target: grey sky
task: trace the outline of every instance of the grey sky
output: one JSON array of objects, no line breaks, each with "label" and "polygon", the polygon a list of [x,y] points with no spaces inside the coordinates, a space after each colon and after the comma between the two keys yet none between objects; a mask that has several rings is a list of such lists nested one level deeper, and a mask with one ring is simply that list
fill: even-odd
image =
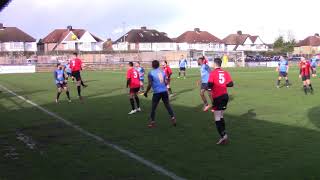
[{"label": "grey sky", "polygon": [[38,39],[42,38],[54,29],[59,28],[64,28],[68,25],[72,25],[75,28],[84,28],[104,39],[110,37],[114,40],[123,34],[123,23],[125,23],[126,31],[133,27],[137,28],[144,26],[157,29],[168,33],[170,37],[176,37],[185,31],[198,27],[202,30],[206,30],[220,38],[224,38],[228,34],[241,30],[252,35],[260,35],[264,41],[270,43],[279,35],[287,35],[289,31],[296,39],[301,39],[320,31],[320,23],[317,22],[318,16],[318,8],[320,4],[319,0],[292,1],[268,0],[199,0],[195,1],[179,0],[13,0],[9,6],[0,13],[0,21],[6,26],[16,26],[20,28]]}]

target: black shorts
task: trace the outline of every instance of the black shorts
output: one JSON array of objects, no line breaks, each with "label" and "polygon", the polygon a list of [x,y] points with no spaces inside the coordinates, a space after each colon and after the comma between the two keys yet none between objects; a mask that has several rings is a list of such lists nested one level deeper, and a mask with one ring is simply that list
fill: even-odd
[{"label": "black shorts", "polygon": [[227,105],[229,100],[229,98],[228,94],[225,94],[223,95],[213,99],[213,110],[222,111],[220,110],[225,110],[227,109]]},{"label": "black shorts", "polygon": [[279,72],[279,77],[287,77],[288,73],[287,75],[287,72]]},{"label": "black shorts", "polygon": [[71,72],[67,72],[67,76],[70,77],[72,76],[72,73]]},{"label": "black shorts", "polygon": [[186,71],[186,68],[184,67],[180,67],[180,71]]},{"label": "black shorts", "polygon": [[302,77],[302,81],[310,80],[310,75],[305,75],[303,76]]},{"label": "black shorts", "polygon": [[130,88],[130,94],[135,94],[139,92],[140,91],[140,87],[136,88]]},{"label": "black shorts", "polygon": [[208,83],[202,83],[201,86],[201,90],[208,90]]},{"label": "black shorts", "polygon": [[81,81],[81,76],[80,71],[74,71],[73,73],[72,71],[72,75],[77,81]]},{"label": "black shorts", "polygon": [[67,83],[65,82],[61,83],[58,83],[56,84],[57,88],[65,88],[67,85]]}]

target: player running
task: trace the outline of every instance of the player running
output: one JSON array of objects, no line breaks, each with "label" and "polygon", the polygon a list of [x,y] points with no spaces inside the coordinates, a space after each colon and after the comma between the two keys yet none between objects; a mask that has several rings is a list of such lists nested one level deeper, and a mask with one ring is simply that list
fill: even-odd
[{"label": "player running", "polygon": [[303,57],[301,57],[301,60],[299,64],[300,71],[299,78],[301,78],[303,82],[303,88],[306,95],[308,94],[308,89],[309,89],[311,94],[313,94],[313,88],[311,83],[310,78],[311,65],[309,61],[308,61]]},{"label": "player running", "polygon": [[279,75],[277,83],[277,88],[280,88],[280,82],[282,78],[285,78],[286,82],[286,87],[289,88],[289,84],[288,75],[289,68],[288,61],[282,56],[281,55],[280,60],[278,64],[277,70],[279,73]]},{"label": "player running", "polygon": [[82,69],[82,61],[79,57],[78,59],[78,53],[74,52],[76,53],[73,53],[74,57],[70,62],[70,68],[72,72],[72,76],[76,79],[77,83],[77,88],[78,96],[80,100],[84,100],[83,99],[81,95],[81,86],[86,87],[88,86],[84,84],[82,80],[80,72]]},{"label": "player running", "polygon": [[[130,89],[129,94],[129,98],[132,109],[128,114],[131,115],[141,111],[139,98],[138,95],[137,95],[140,89],[140,80],[139,73],[133,66],[133,62],[129,62],[128,64],[127,77],[127,82],[126,86],[127,88],[129,87]],[[135,101],[136,103],[136,108],[135,105]]]},{"label": "player running", "polygon": [[136,62],[135,67],[136,65],[135,69],[138,71],[140,79],[140,92],[142,96],[144,92],[144,75],[145,71],[144,69],[140,64],[140,62]]},{"label": "player running", "polygon": [[163,102],[171,118],[171,123],[172,121],[173,126],[176,126],[176,119],[173,111],[171,106],[169,102],[169,99],[168,92],[166,84],[167,84],[167,79],[165,74],[164,71],[159,68],[160,64],[159,61],[155,60],[152,62],[152,66],[153,70],[150,71],[148,75],[148,86],[146,92],[145,91],[144,95],[146,98],[152,86],[153,91],[152,106],[152,108],[150,116],[150,122],[148,125],[149,128],[153,128],[156,127],[155,118],[155,112],[158,105],[161,99],[162,99]]},{"label": "player running", "polygon": [[168,91],[170,95],[171,96],[173,96],[174,95],[171,88],[170,84],[171,80],[172,71],[170,67],[167,62],[168,61],[164,61],[163,64],[163,70],[165,73],[167,80],[167,85]]},{"label": "player running", "polygon": [[212,111],[214,112],[214,116],[215,122],[217,129],[218,132],[221,137],[218,141],[217,144],[225,144],[228,142],[228,138],[227,134],[225,130],[225,125],[224,112],[227,108],[227,106],[229,98],[227,90],[227,87],[233,87],[233,82],[228,72],[221,69],[222,60],[219,58],[215,58],[214,61],[214,68],[215,68],[210,74],[208,82],[208,86],[211,90],[213,101],[213,106]]},{"label": "player running", "polygon": [[184,77],[184,79],[186,79],[186,75],[187,61],[184,57],[185,56],[181,55],[181,58],[179,62],[179,75],[178,77],[179,79],[181,75],[181,71],[183,73]]},{"label": "player running", "polygon": [[317,76],[316,71],[318,64],[318,56],[315,56],[311,58],[311,62],[312,72],[312,77],[316,77]]},{"label": "player running", "polygon": [[207,90],[208,94],[210,100],[211,98],[211,93],[208,89],[208,81],[211,70],[209,66],[205,63],[206,59],[204,57],[200,57],[198,60],[198,64],[202,67],[200,68],[201,78],[201,82],[200,95],[203,101],[204,105],[203,111],[206,112],[208,111],[211,106],[209,105],[206,96],[205,98],[205,93]]},{"label": "player running", "polygon": [[69,91],[67,85],[65,74],[63,67],[61,64],[57,64],[57,68],[54,72],[54,77],[57,88],[57,93],[56,100],[55,100],[57,104],[59,102],[59,98],[62,91],[63,90],[65,90],[67,97],[69,102],[71,102]]}]

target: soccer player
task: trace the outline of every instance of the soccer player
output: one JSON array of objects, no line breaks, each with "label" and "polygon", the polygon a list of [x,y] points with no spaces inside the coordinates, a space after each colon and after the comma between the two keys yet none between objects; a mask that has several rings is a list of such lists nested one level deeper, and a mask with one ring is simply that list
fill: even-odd
[{"label": "soccer player", "polygon": [[201,82],[200,95],[203,101],[204,105],[203,111],[206,112],[208,111],[211,106],[209,105],[206,96],[205,98],[205,93],[207,90],[208,94],[210,100],[211,98],[210,92],[211,93],[208,89],[208,81],[211,70],[210,67],[206,64],[206,59],[204,57],[200,57],[198,60],[198,64],[202,67],[200,68],[201,78]]},{"label": "soccer player", "polygon": [[64,69],[67,75],[66,80],[68,80],[68,78],[72,77],[72,81],[74,82],[74,77],[72,76],[72,72],[70,66],[70,62],[68,61],[69,62],[65,65]]},{"label": "soccer player", "polygon": [[299,64],[300,71],[299,78],[301,78],[303,82],[303,88],[306,95],[307,95],[308,91],[309,88],[311,94],[313,94],[313,88],[311,83],[310,78],[311,65],[309,61],[308,61],[303,57],[301,57],[301,60]]},{"label": "soccer player", "polygon": [[167,80],[167,85],[168,91],[171,97],[172,95],[173,97],[173,93],[170,85],[171,79],[172,71],[170,67],[167,62],[168,61],[164,61],[163,64],[163,70],[165,73]]},{"label": "soccer player", "polygon": [[135,67],[136,65],[135,69],[138,71],[140,79],[140,91],[142,94],[143,96],[144,90],[144,75],[145,71],[144,69],[140,64],[140,62],[136,62]]},{"label": "soccer player", "polygon": [[221,58],[215,58],[214,61],[214,67],[215,69],[210,73],[208,82],[208,86],[211,90],[213,102],[213,106],[212,110],[214,113],[215,125],[216,123],[217,130],[220,136],[220,138],[217,143],[218,144],[226,144],[228,141],[228,137],[225,129],[225,125],[224,112],[227,108],[227,106],[229,98],[228,94],[227,87],[233,87],[233,82],[228,72],[222,69],[221,68],[222,61]]},{"label": "soccer player", "polygon": [[149,128],[153,128],[156,126],[155,119],[155,112],[158,105],[161,99],[162,99],[163,102],[171,118],[171,123],[172,121],[173,126],[176,126],[176,119],[173,111],[171,106],[169,102],[169,98],[166,83],[167,85],[167,79],[165,74],[164,71],[159,68],[160,64],[159,61],[155,60],[153,61],[152,62],[152,66],[153,70],[150,71],[148,75],[148,86],[146,91],[144,94],[145,97],[148,97],[148,93],[152,87],[153,90],[152,107],[150,118],[150,122],[148,125]]},{"label": "soccer player", "polygon": [[[127,83],[126,87],[128,88],[128,87],[130,88],[129,95],[130,98],[129,98],[132,109],[128,114],[130,115],[141,111],[139,98],[137,95],[140,89],[140,80],[139,73],[133,66],[133,62],[129,62],[128,64],[127,77]],[[137,108],[135,107],[135,103],[136,101]]]},{"label": "soccer player", "polygon": [[317,75],[316,76],[316,71],[318,64],[317,60],[318,62],[318,56],[315,56],[311,58],[311,62],[312,72],[312,77],[316,77]]},{"label": "soccer player", "polygon": [[69,91],[67,85],[67,83],[65,77],[65,73],[62,65],[61,64],[57,64],[57,68],[54,72],[54,77],[57,88],[56,104],[57,102],[58,104],[60,95],[62,92],[62,90],[65,90],[66,92],[67,97],[69,102],[71,102]]},{"label": "soccer player", "polygon": [[283,76],[284,79],[285,77],[286,82],[286,86],[288,89],[289,85],[288,74],[289,68],[288,61],[282,56],[281,55],[280,60],[278,64],[277,70],[279,73],[279,75],[277,83],[277,88],[281,87],[280,86],[280,82]]},{"label": "soccer player", "polygon": [[181,74],[181,72],[182,72],[184,76],[184,80],[186,78],[186,74],[187,62],[186,58],[183,57],[185,56],[181,55],[181,58],[179,62],[179,74],[178,78],[180,78]]},{"label": "soccer player", "polygon": [[77,83],[77,90],[79,99],[81,100],[83,99],[81,95],[81,86],[86,87],[88,86],[84,84],[82,80],[80,72],[82,69],[82,61],[79,57],[78,59],[78,53],[74,52],[76,53],[73,53],[74,57],[70,62],[70,68],[72,72],[72,76],[76,79]]}]

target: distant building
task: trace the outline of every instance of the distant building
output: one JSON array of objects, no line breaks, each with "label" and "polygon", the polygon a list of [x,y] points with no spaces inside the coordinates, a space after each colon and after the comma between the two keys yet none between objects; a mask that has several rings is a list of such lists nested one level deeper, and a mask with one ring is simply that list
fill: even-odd
[{"label": "distant building", "polygon": [[263,42],[259,36],[252,36],[248,34],[243,34],[242,31],[238,31],[237,34],[231,34],[224,38],[223,41],[226,45],[227,52],[228,51],[250,51],[254,52],[263,51],[267,51],[269,50],[268,45]]},{"label": "distant building", "polygon": [[88,31],[83,29],[73,29],[72,26],[68,26],[67,29],[56,29],[44,38],[43,39],[41,43],[43,44],[44,48],[43,48],[45,52],[54,51],[73,51],[77,50],[82,51],[101,51],[102,49],[103,40],[92,34]]},{"label": "distant building", "polygon": [[17,51],[22,52],[29,51],[34,52],[32,51],[37,51],[36,39],[32,37],[18,28],[16,27],[4,27],[2,23],[0,23],[0,51],[5,52],[15,52]]},{"label": "distant building", "polygon": [[187,31],[176,38],[173,40],[177,43],[178,49],[179,50],[193,50],[212,51],[224,51],[225,47],[223,41],[206,31],[200,31],[200,29],[195,27],[194,31]]},{"label": "distant building", "polygon": [[318,33],[317,32],[314,36],[310,36],[306,38],[303,40],[299,41],[294,49],[294,54],[316,54],[320,53],[320,37]]},{"label": "distant building", "polygon": [[113,46],[112,48],[113,44],[113,43],[110,37],[109,39],[108,37],[107,42],[106,40],[103,44],[103,50],[106,51],[113,51]]},{"label": "distant building", "polygon": [[163,51],[176,50],[176,44],[173,40],[168,37],[166,33],[157,31],[158,30],[151,29],[147,29],[147,27],[141,27],[141,29],[133,29],[121,37],[113,43],[113,50],[118,51]]}]

